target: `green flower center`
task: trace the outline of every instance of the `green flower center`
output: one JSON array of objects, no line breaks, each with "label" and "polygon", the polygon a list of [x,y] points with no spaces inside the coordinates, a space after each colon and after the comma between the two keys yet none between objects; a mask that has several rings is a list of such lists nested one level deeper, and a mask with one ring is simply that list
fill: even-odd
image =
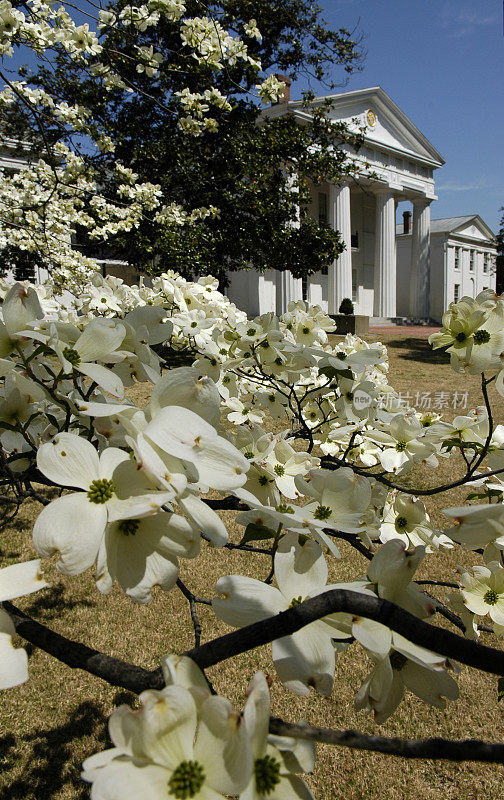
[{"label": "green flower center", "polygon": [[115,490],[113,482],[107,479],[98,479],[91,482],[87,494],[90,502],[97,504],[103,504],[110,500]]},{"label": "green flower center", "polygon": [[484,344],[490,341],[490,335],[488,331],[484,330],[479,330],[475,332],[473,339],[475,344]]},{"label": "green flower center", "polygon": [[346,398],[348,401],[352,401],[354,396],[353,394],[354,393],[350,391],[346,393]]},{"label": "green flower center", "polygon": [[251,451],[247,451],[244,453],[244,457],[248,459],[253,459],[254,457],[254,453]]},{"label": "green flower center", "polygon": [[196,328],[198,324],[196,321],[192,321],[190,327],[192,328]]},{"label": "green flower center", "polygon": [[289,505],[285,504],[279,504],[276,508],[275,510],[279,513],[288,514],[293,514],[294,512],[293,508]]},{"label": "green flower center", "polygon": [[494,605],[498,602],[499,598],[499,597],[498,593],[494,590],[493,589],[489,589],[485,594],[483,598],[483,599],[487,605]]},{"label": "green flower center", "polygon": [[302,329],[302,333],[305,335],[309,334],[311,331],[311,329],[307,327],[303,327]]},{"label": "green flower center", "polygon": [[329,519],[332,513],[332,509],[328,506],[318,505],[314,512],[314,517],[319,520],[325,520]]},{"label": "green flower center", "polygon": [[198,762],[190,760],[191,761],[182,761],[174,771],[168,783],[169,794],[180,800],[184,800],[194,797],[200,791],[205,779],[205,774],[202,767]]},{"label": "green flower center", "polygon": [[135,535],[139,527],[139,521],[134,519],[129,519],[120,521],[118,527],[119,532],[127,536],[131,535]]},{"label": "green flower center", "polygon": [[396,528],[401,529],[406,527],[408,523],[408,519],[403,516],[398,516],[395,521],[395,524]]},{"label": "green flower center", "polygon": [[271,394],[268,396],[268,400],[270,403],[274,403],[276,399],[275,395]]},{"label": "green flower center", "polygon": [[257,330],[253,328],[249,328],[247,331],[247,335],[250,336],[251,336],[255,335],[256,331]]},{"label": "green flower center", "polygon": [[273,757],[267,755],[262,758],[254,760],[254,774],[257,791],[259,795],[267,795],[271,793],[275,787],[280,781],[280,763]]},{"label": "green flower center", "polygon": [[335,357],[340,360],[344,360],[347,358],[347,354],[346,353],[342,351],[338,351],[337,353],[336,351]]},{"label": "green flower center", "polygon": [[461,343],[465,341],[467,338],[466,334],[463,332],[461,332],[457,334],[455,338],[457,342]]},{"label": "green flower center", "polygon": [[81,360],[79,353],[74,349],[68,346],[63,349],[63,355],[66,360],[70,362],[73,367],[77,367]]},{"label": "green flower center", "polygon": [[231,380],[230,376],[226,375],[223,378],[223,383],[226,384],[231,382]]},{"label": "green flower center", "polygon": [[401,671],[404,667],[407,662],[407,658],[402,654],[398,652],[393,652],[390,656],[390,661],[392,669],[396,671]]},{"label": "green flower center", "polygon": [[398,441],[396,445],[396,449],[398,452],[402,452],[406,449],[407,445],[407,442],[403,441]]},{"label": "green flower center", "polygon": [[258,479],[259,485],[261,486],[265,486],[269,483],[269,479],[268,477],[264,475],[260,475]]},{"label": "green flower center", "polygon": [[265,340],[261,342],[260,346],[265,349],[268,349],[270,346],[269,342],[266,340]]},{"label": "green flower center", "polygon": [[285,472],[285,471],[284,467],[280,464],[276,464],[274,468],[274,472],[279,476],[283,476]]},{"label": "green flower center", "polygon": [[301,596],[299,596],[292,599],[289,606],[291,608],[301,604],[303,601],[303,597]]},{"label": "green flower center", "polygon": [[281,366],[283,364],[282,359],[281,357],[277,357],[274,363],[279,366]]},{"label": "green flower center", "polygon": [[217,359],[214,357],[213,357],[209,359],[211,366],[216,366],[217,364]]}]

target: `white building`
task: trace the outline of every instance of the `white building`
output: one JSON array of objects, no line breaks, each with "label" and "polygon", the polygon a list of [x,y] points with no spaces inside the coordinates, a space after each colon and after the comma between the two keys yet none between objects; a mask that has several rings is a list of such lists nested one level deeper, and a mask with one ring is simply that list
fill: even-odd
[{"label": "white building", "polygon": [[[381,318],[409,317],[423,319],[439,315],[438,306],[453,298],[454,282],[441,286],[440,280],[451,280],[447,271],[437,267],[431,281],[431,229],[435,237],[433,242],[436,249],[443,238],[438,230],[431,228],[430,203],[435,200],[434,171],[445,163],[438,151],[379,86],[330,96],[332,103],[329,116],[336,121],[344,121],[353,129],[366,125],[365,142],[358,154],[350,153],[359,167],[359,178],[339,186],[325,184],[313,186],[310,216],[325,220],[342,234],[346,249],[327,269],[327,274],[316,274],[304,281],[294,279],[289,272],[270,272],[260,276],[253,270],[233,274],[228,292],[230,298],[251,315],[274,310],[283,314],[290,300],[303,299],[319,304],[331,314],[337,313],[342,299],[349,296],[354,300],[355,313]],[[397,271],[396,246],[396,206],[401,200],[412,203],[413,223],[407,248],[401,237],[401,271]],[[301,125],[311,116],[299,101],[293,102],[284,96],[284,101],[265,110],[263,115],[273,118],[292,112]],[[480,219],[484,229],[485,243],[492,234]],[[314,104],[320,103],[326,98],[316,98]]]},{"label": "white building", "polygon": [[[496,256],[496,241],[493,233],[478,214],[458,217],[432,220],[430,227],[430,317],[439,322],[443,312],[452,301],[456,301],[463,296],[475,297],[483,289],[491,288],[495,290],[496,282],[495,266]],[[407,215],[403,224],[397,227],[397,311],[399,316],[407,316],[409,307],[409,288],[413,234],[411,230]]]}]

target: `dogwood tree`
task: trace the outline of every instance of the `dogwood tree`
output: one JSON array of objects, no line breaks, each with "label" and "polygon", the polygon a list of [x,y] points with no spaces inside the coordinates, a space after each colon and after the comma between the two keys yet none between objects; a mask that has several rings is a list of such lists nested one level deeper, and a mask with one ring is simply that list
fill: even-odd
[{"label": "dogwood tree", "polygon": [[[42,505],[33,530],[33,544],[41,560],[5,567],[0,575],[2,684],[5,689],[27,679],[26,658],[10,644],[14,631],[61,661],[140,694],[140,711],[118,707],[108,723],[113,747],[86,760],[83,773],[95,798],[146,796],[165,798],[305,798],[313,796],[300,773],[312,771],[315,741],[413,757],[502,761],[503,744],[441,740],[409,741],[327,729],[270,716],[269,685],[262,674],[251,676],[247,703],[241,713],[207,683],[204,669],[271,641],[272,665],[287,692],[332,694],[336,661],[351,647],[370,657],[372,668],[355,695],[355,708],[373,713],[378,724],[392,715],[408,691],[438,709],[459,697],[457,674],[461,663],[502,677],[504,655],[480,641],[486,616],[497,636],[504,630],[503,503],[504,435],[494,420],[488,396],[490,382],[502,393],[503,301],[488,290],[450,306],[431,344],[450,349],[453,369],[480,376],[483,405],[452,421],[404,407],[389,381],[386,349],[349,335],[335,346],[327,340],[333,322],[318,308],[294,302],[280,319],[269,313],[250,320],[220,293],[213,278],[191,283],[175,273],[165,273],[149,288],[98,276],[76,293],[59,297],[53,286],[5,285],[0,334],[3,381],[0,408],[4,515],[7,523],[27,497]],[[149,603],[155,586],[166,592],[180,590],[188,600],[195,647],[184,653],[167,656],[153,673],[69,641],[24,614],[9,601],[28,592],[44,591],[43,560],[58,553],[57,569],[68,579],[92,569],[98,591],[107,595],[116,582],[134,603]],[[264,558],[268,575],[224,573],[216,583],[214,597],[202,598],[179,579],[180,559],[198,559],[202,542]],[[446,605],[435,597],[436,580],[429,580],[429,594],[414,574],[440,549],[460,547],[474,552],[474,567],[463,572]],[[468,484],[480,503],[446,510],[446,527],[441,531],[429,520],[429,496]],[[445,458],[463,460],[466,472],[447,484],[416,488],[409,474],[416,465],[435,470]],[[352,581],[328,583],[329,568],[337,573],[340,541],[350,544],[363,562]],[[211,604],[214,613],[236,631],[204,642],[198,603]],[[143,409],[130,400],[127,389],[139,378],[152,384],[150,400]],[[162,353],[182,351],[192,365],[164,370]],[[242,539],[230,541],[222,510],[235,512]],[[64,492],[51,501],[43,488],[56,486]],[[271,408],[280,424],[273,430],[265,425]],[[436,624],[440,615],[458,629],[456,633]]]},{"label": "dogwood tree", "polygon": [[[337,232],[308,218],[305,210],[310,200],[307,179],[336,182],[356,170],[345,148],[359,149],[363,136],[327,118],[324,105],[317,108],[308,124],[299,125],[293,117],[258,122],[261,103],[277,99],[285,87],[272,73],[275,69],[294,75],[306,73],[328,81],[337,66],[343,75],[359,64],[359,47],[346,30],[332,31],[320,21],[320,10],[304,0],[291,0],[283,4],[227,2],[203,6],[194,0],[137,6],[120,2],[98,11],[92,3],[51,11],[49,4],[36,3],[14,11],[6,0],[3,58],[5,87],[0,104],[6,133],[20,140],[21,154],[32,162],[29,168],[9,178],[0,198],[0,216],[4,221],[3,264],[20,268],[20,250],[24,261],[62,270],[89,269],[106,244],[117,255],[159,274],[167,263],[188,275],[214,274],[255,264],[256,269],[289,268],[297,275],[324,267],[343,249]],[[12,77],[7,63],[14,49],[17,63],[28,47],[36,53],[28,68],[20,68],[20,81]],[[81,244],[76,257],[69,234]]]}]

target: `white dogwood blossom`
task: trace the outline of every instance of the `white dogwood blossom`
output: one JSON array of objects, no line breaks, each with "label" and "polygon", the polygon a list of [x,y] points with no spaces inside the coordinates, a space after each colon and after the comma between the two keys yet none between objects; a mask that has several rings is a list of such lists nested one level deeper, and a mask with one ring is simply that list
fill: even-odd
[{"label": "white dogwood blossom", "polygon": [[[316,542],[289,532],[281,538],[275,557],[275,578],[278,589],[255,579],[234,575],[220,578],[216,587],[217,595],[211,603],[216,615],[231,626],[240,627],[270,617],[298,604],[321,591],[327,582],[327,566],[320,547]],[[331,692],[334,674],[336,651],[342,647],[331,640],[339,635],[337,629],[322,619],[308,625],[291,635],[274,641],[272,646],[273,662],[283,684],[292,691],[301,695],[309,694],[311,686],[320,694],[327,695]]]},{"label": "white dogwood blossom", "polygon": [[200,703],[191,691],[179,685],[171,685],[160,691],[150,690],[140,694],[141,708],[137,713],[124,705],[113,711],[109,721],[109,731],[114,747],[89,758],[84,762],[82,777],[92,784],[92,797],[96,800],[109,800],[114,796],[120,798],[147,797],[153,800],[163,800],[191,798],[195,800],[223,800],[226,795],[236,795],[248,784],[252,770],[252,758],[248,736],[242,717],[223,696],[208,696]]},{"label": "white dogwood blossom", "polygon": [[[12,638],[15,634],[15,627],[9,615],[4,609],[0,607],[0,689],[5,689],[13,687],[24,682],[28,679],[28,659],[26,651],[22,648],[13,648],[12,643]],[[40,570],[40,559],[18,563],[0,569],[0,603],[32,593],[48,586],[44,580]]]}]

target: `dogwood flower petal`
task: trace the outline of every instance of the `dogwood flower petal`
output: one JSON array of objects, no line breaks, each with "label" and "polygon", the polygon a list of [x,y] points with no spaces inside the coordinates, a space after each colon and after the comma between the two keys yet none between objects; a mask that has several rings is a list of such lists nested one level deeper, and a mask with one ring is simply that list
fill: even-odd
[{"label": "dogwood flower petal", "polygon": [[14,648],[12,644],[12,638],[15,634],[15,628],[9,615],[0,607],[0,689],[6,689],[11,688],[25,682],[28,678],[28,659],[26,651],[22,648]]},{"label": "dogwood flower petal", "polygon": [[327,696],[331,694],[335,667],[335,649],[325,630],[317,628],[316,623],[311,623],[293,634],[273,642],[272,652],[274,664],[282,683],[289,689],[299,695],[306,695],[310,693],[310,687],[315,688],[318,693]]},{"label": "dogwood flower petal", "polygon": [[73,493],[56,499],[43,509],[36,520],[33,531],[33,539],[35,548],[42,557],[51,557],[56,551],[61,554],[56,566],[63,574],[76,575],[91,567],[97,556],[107,521],[107,511],[104,505],[90,503],[85,493]]},{"label": "dogwood flower petal", "polygon": [[301,596],[305,598],[314,590],[318,589],[326,584],[328,572],[327,565],[320,546],[311,539],[306,538],[302,545],[298,534],[289,533],[281,538],[275,557],[275,577],[278,587],[288,602],[294,597]]},{"label": "dogwood flower petal", "polygon": [[211,696],[203,702],[199,714],[199,724],[194,747],[194,759],[202,765],[205,775],[205,782],[213,789],[224,794],[237,794],[247,785],[252,769],[252,755],[246,728],[242,714],[234,710],[230,702],[224,697]]},{"label": "dogwood flower petal", "polygon": [[35,559],[27,562],[17,563],[0,569],[0,602],[15,599],[19,597],[39,590],[50,585],[43,578],[40,569],[40,559]]},{"label": "dogwood flower petal", "polygon": [[212,599],[212,606],[218,617],[228,624],[237,627],[242,627],[275,615],[288,608],[288,604],[278,589],[255,579],[237,575],[231,575],[220,578],[217,582],[216,589],[218,596]]},{"label": "dogwood flower petal", "polygon": [[87,490],[92,482],[99,477],[99,456],[94,446],[84,438],[67,432],[63,432],[56,435],[53,440],[40,446],[37,453],[37,465],[40,471],[48,478],[55,483]]}]

